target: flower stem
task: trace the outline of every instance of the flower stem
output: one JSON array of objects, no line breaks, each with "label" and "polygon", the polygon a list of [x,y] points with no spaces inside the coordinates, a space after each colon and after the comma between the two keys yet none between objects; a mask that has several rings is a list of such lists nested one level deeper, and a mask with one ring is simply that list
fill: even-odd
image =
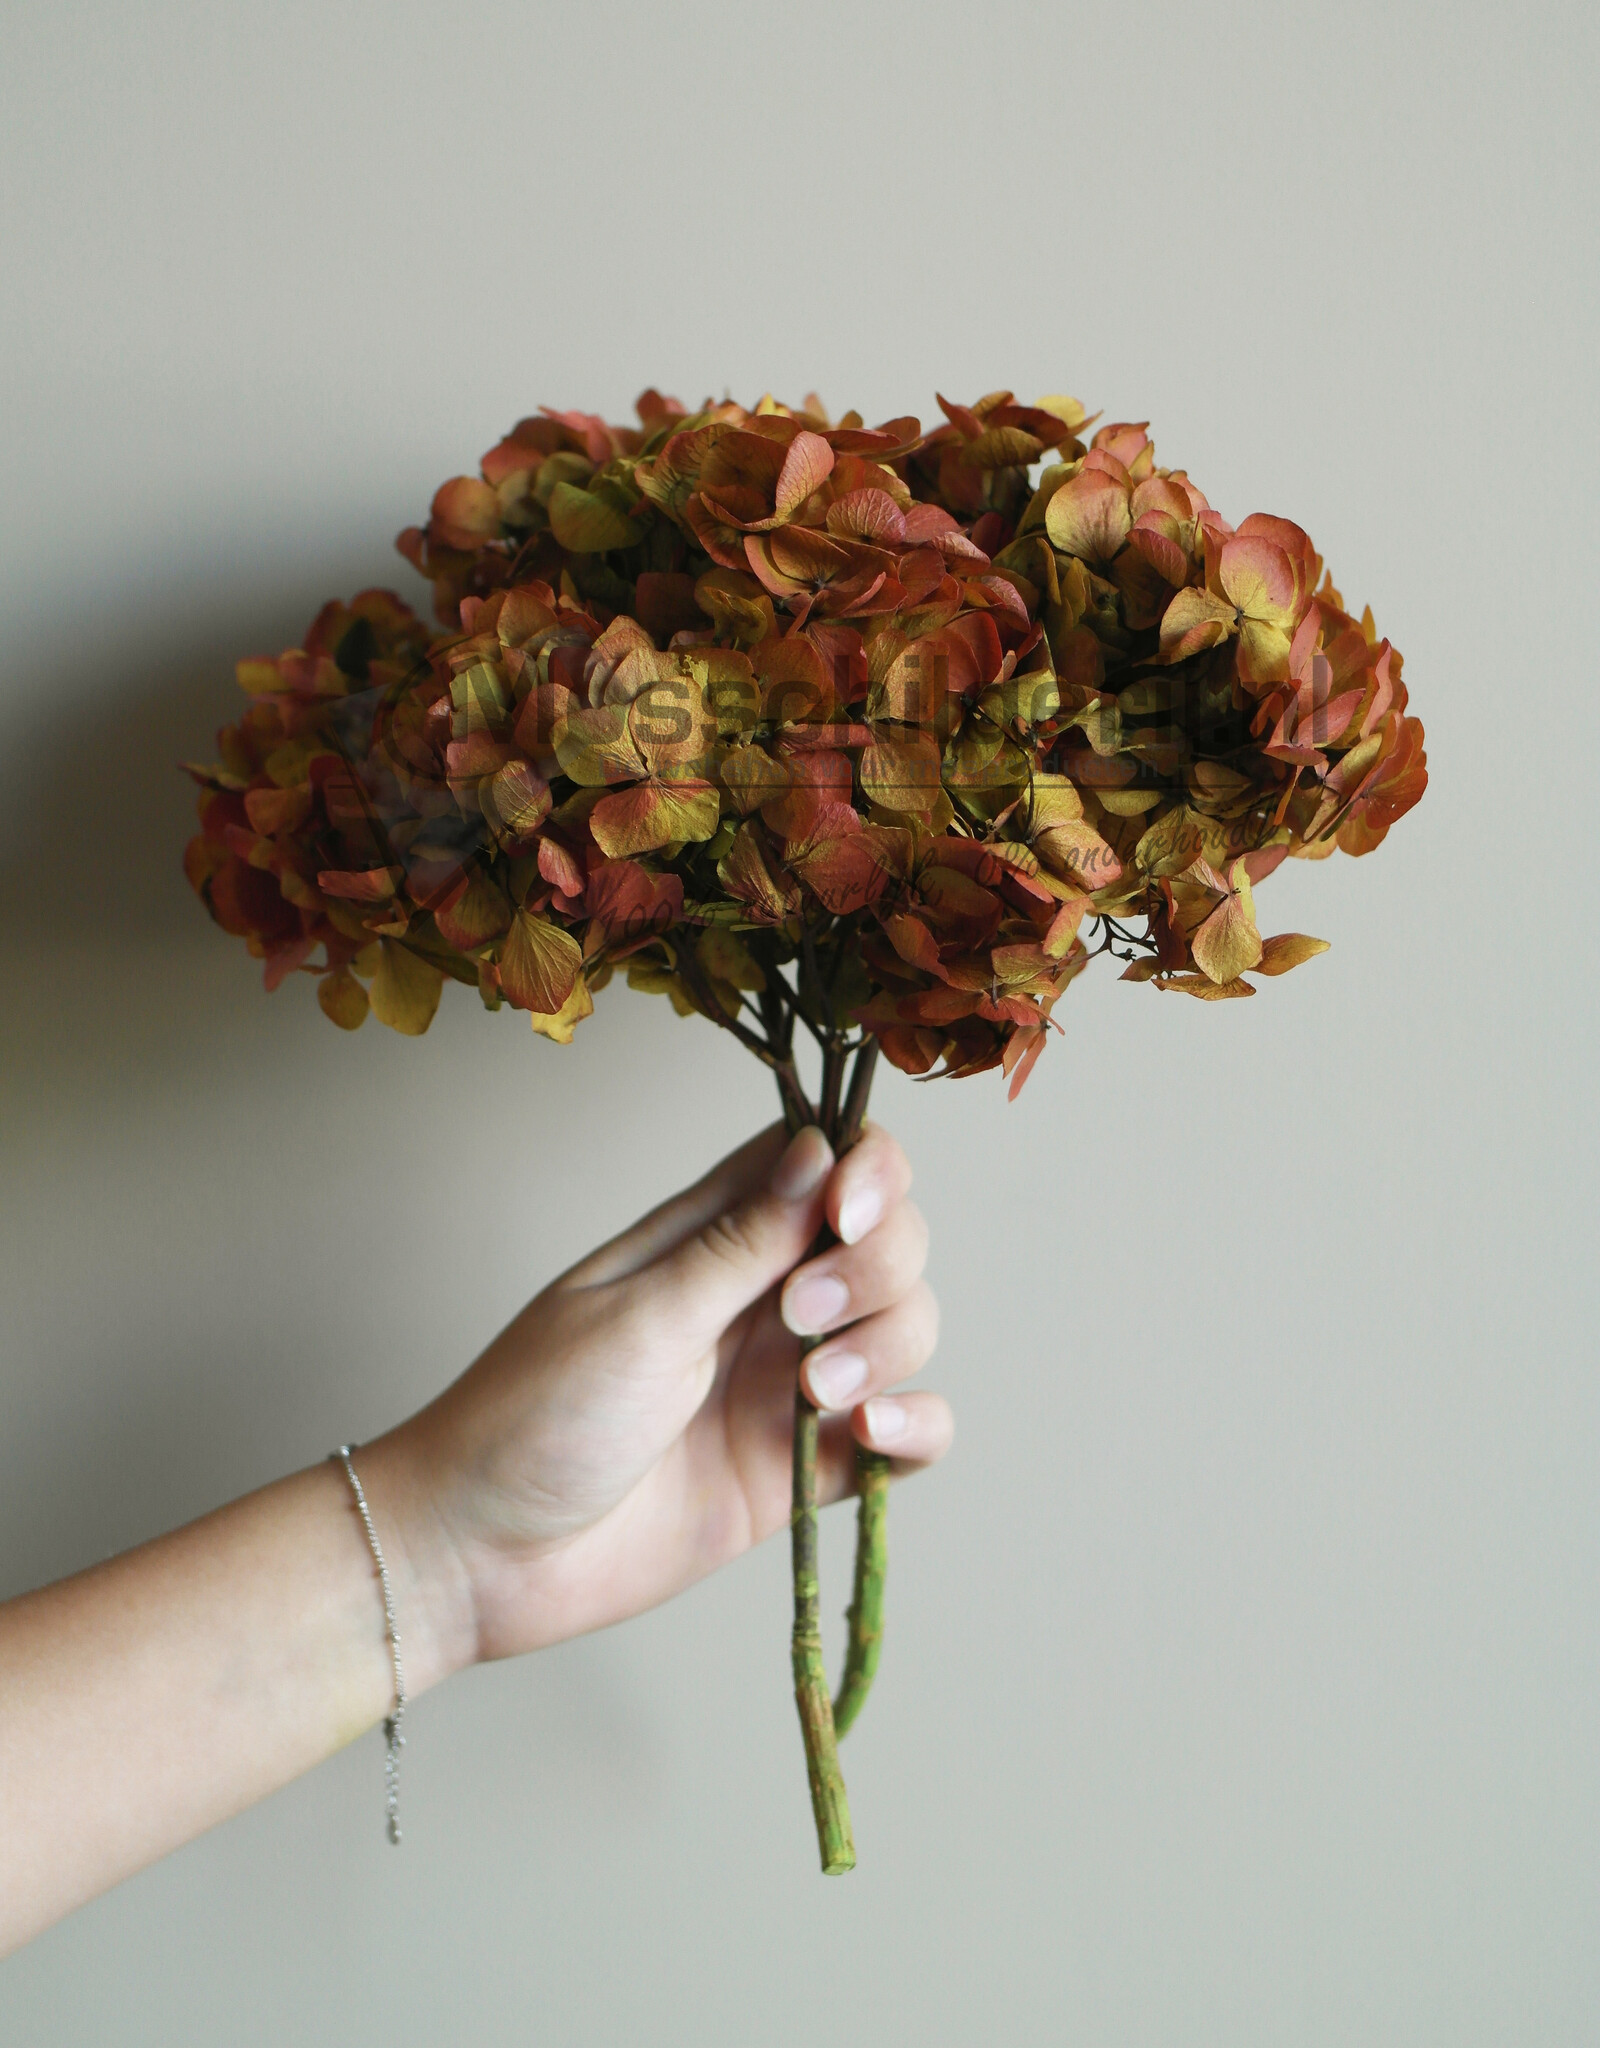
[{"label": "flower stem", "polygon": [[[887,1525],[889,1461],[884,1455],[857,1444],[858,1509],[853,1594],[847,1616],[848,1630],[845,1662],[833,1710],[836,1735],[842,1737],[855,1722],[874,1682],[882,1647],[884,1594],[887,1564]],[[855,1143],[863,1123],[879,1050],[878,1039],[869,1036],[858,1051],[840,1118],[835,1149],[841,1153]]]},{"label": "flower stem", "polygon": [[848,1638],[845,1664],[832,1712],[836,1737],[844,1736],[856,1720],[873,1684],[881,1654],[887,1554],[887,1523],[889,1459],[858,1444],[856,1454],[859,1494],[853,1596],[848,1612]]},{"label": "flower stem", "polygon": [[[818,1413],[801,1387],[796,1387],[791,1522],[793,1617],[791,1654],[796,1703],[801,1723],[823,1873],[842,1874],[856,1864],[847,1792],[838,1759],[837,1739],[858,1715],[872,1684],[881,1651],[886,1549],[888,1460],[859,1446],[857,1452],[860,1495],[854,1596],[849,1610],[849,1638],[837,1709],[830,1700],[820,1630],[817,1518]],[[842,1085],[846,1054],[836,1043],[825,1054],[822,1099],[828,1109],[822,1127],[840,1156],[859,1138],[877,1052],[877,1042],[870,1037],[857,1055],[847,1092]],[[825,1229],[816,1250],[834,1241]],[[803,1342],[802,1358],[821,1340]]]},{"label": "flower stem", "polygon": [[802,1729],[823,1874],[842,1874],[856,1865],[847,1792],[838,1761],[837,1741],[823,1657],[820,1628],[816,1506],[818,1414],[802,1389],[796,1388],[791,1529],[794,1612],[791,1652],[796,1702]]}]

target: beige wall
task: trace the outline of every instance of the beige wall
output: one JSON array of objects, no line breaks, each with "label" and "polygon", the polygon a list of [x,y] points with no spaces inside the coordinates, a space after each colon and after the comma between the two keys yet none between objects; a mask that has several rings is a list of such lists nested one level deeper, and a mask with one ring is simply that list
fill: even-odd
[{"label": "beige wall", "polygon": [[[0,1969],[0,2040],[10,2045],[408,2041],[1266,2044],[1582,2043],[1596,2030],[1594,1015],[1594,22],[1587,8],[1326,8],[50,7],[24,0],[4,29],[3,608],[0,768],[0,1592],[68,1571],[384,1424],[435,1389],[539,1282],[771,1115],[760,1073],[707,1027],[619,989],[566,1053],[451,1000],[426,1041],[328,1029],[305,982],[267,1000],[244,953],[207,926],[177,871],[189,797],[171,767],[232,711],[232,655],[291,642],[326,592],[409,575],[387,546],[432,490],[539,400],[620,410],[640,388],[804,391],[878,415],[1012,382],[1142,418],[1232,517],[1260,507],[1297,516],[1405,651],[1435,786],[1378,857],[1281,875],[1261,891],[1266,925],[1327,935],[1333,951],[1247,1005],[1185,1006],[1097,973],[1071,991],[1058,1041],[1016,1109],[993,1084],[881,1090],[933,1223],[957,1453],[894,1506],[890,1637],[877,1697],[847,1753],[863,1866],[846,1884],[817,1879],[785,1666],[785,1558],[771,1548],[663,1613],[425,1698],[406,1754],[407,1847],[384,1847],[377,1738],[90,1908]],[[106,1798],[130,1736],[106,1728]],[[827,1554],[842,1607],[846,1525]]]}]

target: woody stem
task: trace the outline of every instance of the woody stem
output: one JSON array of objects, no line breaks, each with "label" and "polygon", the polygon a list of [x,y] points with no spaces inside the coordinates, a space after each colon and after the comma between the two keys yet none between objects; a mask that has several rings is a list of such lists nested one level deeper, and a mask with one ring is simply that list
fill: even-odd
[{"label": "woody stem", "polygon": [[682,942],[673,949],[677,973],[704,1014],[732,1034],[774,1072],[786,1121],[791,1136],[816,1119],[800,1085],[790,1049],[777,1050],[727,1012],[712,988],[690,942]]},{"label": "woody stem", "polygon": [[[797,1378],[792,1460],[791,1555],[793,1606],[791,1657],[793,1682],[807,1760],[808,1776],[823,1874],[842,1874],[855,1866],[855,1856],[847,1792],[839,1764],[834,1719],[823,1654],[820,1623],[817,1510],[818,1413]],[[842,1054],[831,1046],[825,1056],[822,1099],[837,1103]],[[825,1224],[812,1248],[813,1256],[835,1240]],[[802,1359],[821,1340],[802,1339]]]},{"label": "woody stem", "polygon": [[791,1658],[796,1703],[801,1725],[822,1870],[827,1875],[841,1874],[855,1867],[855,1856],[848,1797],[838,1759],[837,1740],[821,1642],[817,1542],[817,1466],[818,1412],[797,1384],[793,1449],[791,1544],[793,1599]]},{"label": "woody stem", "polygon": [[[888,1464],[880,1455],[858,1448],[859,1508],[854,1595],[849,1612],[849,1641],[837,1708],[830,1700],[821,1640],[817,1524],[818,1412],[797,1382],[793,1449],[791,1527],[793,1601],[792,1668],[823,1872],[838,1875],[854,1867],[855,1857],[847,1793],[838,1759],[837,1738],[859,1713],[875,1674],[881,1642],[885,1561]],[[847,1093],[843,1084],[847,1056],[841,1041],[834,1038],[825,1049],[822,1094],[824,1131],[840,1156],[859,1136],[877,1053],[877,1042],[870,1038],[858,1053]],[[834,1237],[825,1227],[813,1251],[824,1250]],[[813,1337],[802,1343],[802,1358],[821,1341]]]},{"label": "woody stem", "polygon": [[[872,1687],[881,1653],[887,1556],[888,1458],[857,1443],[856,1451],[858,1510],[853,1589],[847,1617],[848,1633],[844,1666],[833,1710],[836,1736],[843,1736],[854,1723]],[[835,1139],[835,1151],[841,1154],[856,1142],[863,1122],[879,1049],[877,1038],[868,1037],[857,1054]]]}]

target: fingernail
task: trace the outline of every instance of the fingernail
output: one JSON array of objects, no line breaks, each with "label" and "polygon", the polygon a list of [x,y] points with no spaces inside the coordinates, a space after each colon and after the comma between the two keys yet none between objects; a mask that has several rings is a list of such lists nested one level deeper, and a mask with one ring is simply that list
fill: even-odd
[{"label": "fingernail", "polygon": [[820,1408],[839,1409],[846,1407],[855,1393],[865,1382],[868,1369],[866,1358],[845,1349],[813,1355],[807,1365],[807,1380],[812,1397]]},{"label": "fingernail", "polygon": [[794,1282],[786,1291],[783,1301],[783,1318],[788,1328],[797,1335],[820,1333],[841,1314],[849,1300],[848,1287],[833,1275],[811,1275]]},{"label": "fingernail", "polygon": [[877,1397],[865,1403],[863,1412],[868,1434],[876,1444],[885,1445],[901,1439],[907,1432],[910,1422],[907,1410],[901,1402],[889,1397]]},{"label": "fingernail", "polygon": [[822,1132],[816,1126],[808,1126],[793,1138],[778,1161],[770,1181],[771,1190],[782,1201],[797,1202],[813,1194],[825,1178],[833,1163],[833,1154]]},{"label": "fingernail", "polygon": [[839,1221],[839,1237],[845,1244],[852,1245],[860,1241],[878,1222],[884,1210],[881,1194],[871,1187],[855,1190],[846,1197],[841,1207]]}]

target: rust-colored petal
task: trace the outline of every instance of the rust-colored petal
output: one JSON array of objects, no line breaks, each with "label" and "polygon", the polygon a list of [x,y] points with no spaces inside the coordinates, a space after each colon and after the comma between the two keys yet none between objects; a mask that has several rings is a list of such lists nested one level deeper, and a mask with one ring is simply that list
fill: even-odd
[{"label": "rust-colored petal", "polygon": [[404,1035],[415,1036],[425,1034],[438,1008],[443,978],[442,970],[396,940],[385,938],[380,941],[380,955],[369,996],[372,1014],[384,1025]]},{"label": "rust-colored petal", "polygon": [[1046,530],[1054,547],[1092,563],[1108,563],[1122,548],[1133,525],[1128,486],[1100,470],[1085,469],[1062,485],[1053,496],[1046,511]]},{"label": "rust-colored petal", "polygon": [[716,830],[720,813],[718,792],[711,784],[697,781],[667,782],[652,779],[603,797],[590,814],[589,824],[596,843],[609,857],[618,858],[656,850],[673,842],[708,840]]},{"label": "rust-colored petal", "polygon": [[525,911],[516,912],[498,959],[498,981],[504,996],[516,1007],[545,1014],[560,1013],[570,995],[581,968],[581,951],[574,936],[547,918]]},{"label": "rust-colored petal", "polygon": [[1262,959],[1263,945],[1255,919],[1252,887],[1242,858],[1230,869],[1230,890],[1191,935],[1190,945],[1194,960],[1208,978],[1219,986],[1232,982]]},{"label": "rust-colored petal", "polygon": [[502,521],[500,501],[495,490],[477,478],[461,476],[443,485],[436,494],[431,509],[430,538],[446,547],[473,549],[498,536]]},{"label": "rust-colored petal", "polygon": [[369,999],[366,991],[346,967],[325,975],[318,983],[318,1001],[325,1015],[343,1030],[350,1031],[359,1028],[366,1020],[369,1010]]},{"label": "rust-colored petal", "polygon": [[1253,971],[1270,976],[1280,975],[1329,949],[1329,942],[1300,933],[1286,933],[1272,936],[1263,941],[1261,955]]}]

